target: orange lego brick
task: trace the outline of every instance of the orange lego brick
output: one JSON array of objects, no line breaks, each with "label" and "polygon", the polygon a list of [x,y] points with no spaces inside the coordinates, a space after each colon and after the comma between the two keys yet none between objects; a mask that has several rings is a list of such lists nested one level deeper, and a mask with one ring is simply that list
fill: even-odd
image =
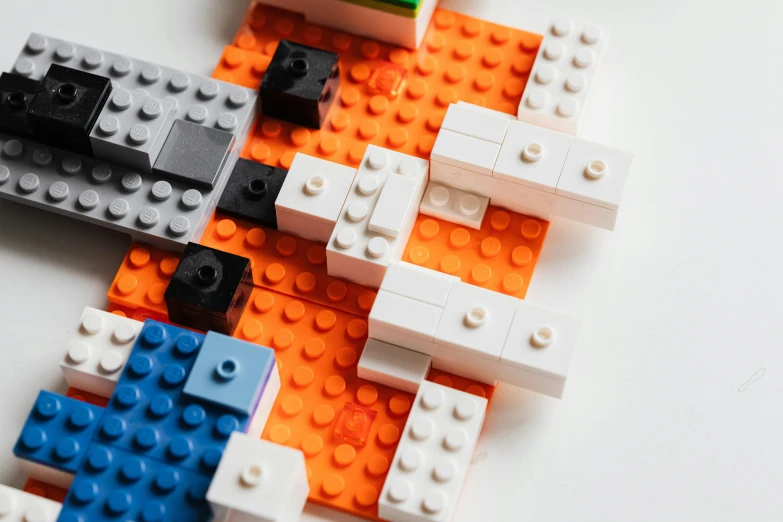
[{"label": "orange lego brick", "polygon": [[201,240],[201,244],[251,259],[255,285],[271,289],[281,293],[364,317],[368,316],[376,295],[373,289],[327,275],[325,247],[319,243],[282,233],[276,230],[252,225],[241,220],[224,218],[217,214],[209,224]]},{"label": "orange lego brick", "polygon": [[139,321],[143,322],[149,319],[169,324],[170,322],[167,316],[162,314],[139,308],[134,310],[134,309],[111,303],[107,307],[108,312]]},{"label": "orange lego brick", "polygon": [[[340,91],[321,130],[307,129],[265,117],[260,118],[241,156],[274,166],[289,168],[296,151],[349,165],[359,164],[368,143],[428,159],[448,104],[462,100],[515,115],[535,58],[542,36],[505,27],[444,10],[437,10],[421,48],[415,52],[305,23],[301,15],[273,8],[254,1],[234,41],[237,48],[271,58],[280,40],[284,39],[338,53],[341,71]],[[239,63],[238,54],[230,52],[229,63]],[[216,73],[227,74],[226,65],[220,65]]]},{"label": "orange lego brick", "polygon": [[66,393],[66,396],[77,400],[105,408],[108,403],[109,399],[101,396],[72,387],[69,387]]},{"label": "orange lego brick", "polygon": [[512,212],[490,207],[479,230],[470,229],[440,219],[419,215],[414,229],[403,256],[403,260],[422,266],[460,277],[465,282],[521,298],[525,295],[543,244],[549,223]]},{"label": "orange lego brick", "polygon": [[110,303],[124,307],[131,310],[143,309],[167,317],[167,310],[164,298],[166,288],[179,263],[179,256],[137,243],[132,243],[124,259],[107,295]]},{"label": "orange lego brick", "polygon": [[233,46],[227,46],[224,51],[218,64],[211,77],[221,80],[257,90],[260,86],[261,80],[268,67],[271,60],[271,56],[249,51]]},{"label": "orange lego brick", "polygon": [[63,502],[67,494],[67,490],[46,483],[29,477],[23,488],[23,491],[41,497],[61,503]]}]

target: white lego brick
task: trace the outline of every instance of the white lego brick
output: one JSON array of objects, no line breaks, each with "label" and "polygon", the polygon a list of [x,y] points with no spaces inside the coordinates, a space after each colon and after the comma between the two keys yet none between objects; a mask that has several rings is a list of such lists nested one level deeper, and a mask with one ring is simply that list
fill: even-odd
[{"label": "white lego brick", "polygon": [[357,374],[359,378],[375,382],[406,392],[415,394],[429,371],[431,362],[430,356],[383,342],[376,339],[368,339],[365,345],[357,366]]},{"label": "white lego brick", "polygon": [[[286,176],[282,187],[275,201],[276,212],[286,212],[326,224],[334,225],[346,200],[349,191],[356,175],[356,169],[297,152]],[[278,218],[278,229],[289,232],[281,227]]]},{"label": "white lego brick", "polygon": [[509,124],[509,119],[492,113],[488,111],[474,110],[470,104],[464,103],[460,104],[450,104],[445,117],[441,126],[441,130],[448,130],[500,145],[504,140]]},{"label": "white lego brick", "polygon": [[581,328],[581,322],[579,318],[537,305],[525,300],[519,300],[515,315],[501,354],[501,363],[499,380],[561,399],[571,361]]},{"label": "white lego brick", "polygon": [[368,336],[395,345],[429,355],[433,355],[434,349],[434,336],[443,310],[439,307],[420,301],[381,290],[377,294],[368,319]]},{"label": "white lego brick", "polygon": [[580,139],[575,139],[570,147],[555,193],[577,200],[614,210],[619,209],[625,185],[630,172],[633,156],[629,153],[595,143]]},{"label": "white lego brick", "polygon": [[67,344],[67,352],[60,366],[68,385],[107,398],[111,396],[134,345],[143,323],[124,317],[89,307],[84,307],[78,327],[73,331]]},{"label": "white lego brick", "polygon": [[402,261],[390,264],[379,290],[424,302],[441,308],[445,306],[447,298],[451,290],[452,285],[460,281],[458,277],[450,275]]},{"label": "white lego brick", "polygon": [[414,402],[378,501],[380,518],[394,522],[447,522],[452,519],[486,413],[487,399],[425,381],[421,386]]},{"label": "white lego brick", "polygon": [[466,378],[481,382],[492,386],[496,385],[500,375],[500,363],[499,359],[490,359],[461,351],[450,347],[438,346],[436,353],[437,354],[432,360],[432,367],[438,370],[448,372]]},{"label": "white lego brick", "polygon": [[493,172],[493,176],[504,180],[529,186],[533,188],[548,192],[555,192],[573,139],[571,136],[522,122],[511,122],[506,137],[501,147]]},{"label": "white lego brick", "polygon": [[460,100],[458,100],[456,105],[465,107],[471,110],[491,115],[498,117],[505,118],[511,121],[515,121],[517,116],[506,113],[485,107],[484,107]]},{"label": "white lego brick", "polygon": [[64,489],[68,489],[73,482],[74,478],[73,474],[50,467],[46,465],[23,459],[17,457],[16,460],[19,464],[19,466],[28,477]]},{"label": "white lego brick", "polygon": [[300,216],[301,215],[284,212],[278,210],[276,214],[278,230],[286,232],[298,237],[322,243],[327,243],[334,229],[334,224],[324,223]]},{"label": "white lego brick", "polygon": [[55,522],[59,516],[62,506],[59,502],[54,501],[1,484],[0,485],[0,521],[5,522]]},{"label": "white lego brick", "polygon": [[397,238],[402,231],[407,218],[411,211],[411,207],[417,208],[422,198],[415,199],[419,189],[420,180],[413,178],[391,173],[386,180],[367,227],[371,231]]},{"label": "white lego brick", "polygon": [[487,176],[491,176],[500,148],[499,144],[482,140],[448,130],[440,129],[431,153],[431,161],[458,167]]},{"label": "white lego brick", "polygon": [[413,201],[420,201],[426,186],[429,162],[404,154],[375,146],[369,145],[327,247],[327,271],[330,276],[341,277],[366,286],[379,287],[389,264],[400,259],[414,226],[418,212],[418,205],[412,205],[408,210],[397,238],[369,231],[369,223],[389,174],[397,174],[414,179],[418,182]]},{"label": "white lego brick", "polygon": [[[467,353],[472,356],[498,360],[505,340],[512,322],[518,299],[504,294],[465,283],[460,282],[453,285],[434,335],[434,342],[438,345],[444,345]],[[438,347],[437,352],[442,352]]]},{"label": "white lego brick", "polygon": [[557,195],[556,208],[553,214],[575,221],[610,230],[614,230],[617,218],[617,211],[600,206],[587,203],[566,197]]},{"label": "white lego brick", "polygon": [[234,522],[294,522],[300,519],[309,491],[304,455],[301,451],[237,432],[232,433],[206,495],[215,515],[215,520],[224,520]]},{"label": "white lego brick", "polygon": [[281,382],[276,361],[274,366],[262,393],[255,410],[251,418],[246,431],[248,435],[260,438],[266,424],[270,415],[281,386]]},{"label": "white lego brick", "polygon": [[478,230],[481,226],[489,203],[489,197],[478,195],[439,183],[431,182],[426,190],[420,206],[420,214],[436,217],[454,223]]},{"label": "white lego brick", "polygon": [[593,88],[593,84],[608,45],[608,32],[598,26],[577,24],[569,17],[555,21],[545,35],[539,50],[518,110],[518,120],[573,135],[577,135]]}]

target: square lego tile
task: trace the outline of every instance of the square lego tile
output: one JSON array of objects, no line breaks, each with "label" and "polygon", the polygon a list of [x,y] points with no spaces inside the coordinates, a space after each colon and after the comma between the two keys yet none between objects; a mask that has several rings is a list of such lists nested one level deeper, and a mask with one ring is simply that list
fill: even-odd
[{"label": "square lego tile", "polygon": [[368,339],[357,365],[357,377],[382,384],[409,393],[416,393],[420,385],[425,379],[431,365],[431,356],[393,345],[374,339]]},{"label": "square lego tile", "polygon": [[506,115],[464,102],[449,105],[441,129],[455,132],[500,145],[504,140],[510,120]]},{"label": "square lego tile", "polygon": [[227,215],[244,219],[260,224],[266,227],[277,229],[278,225],[275,209],[275,202],[284,184],[288,171],[253,161],[239,158],[234,166],[217,206],[217,211]]},{"label": "square lego tile", "polygon": [[183,120],[176,120],[173,125],[153,167],[153,172],[157,175],[211,189],[217,185],[219,175],[233,147],[235,138],[231,133]]},{"label": "square lego tile", "polygon": [[444,307],[452,286],[459,281],[458,277],[406,262],[401,261],[390,264],[381,285],[380,290],[423,302],[440,308]]}]

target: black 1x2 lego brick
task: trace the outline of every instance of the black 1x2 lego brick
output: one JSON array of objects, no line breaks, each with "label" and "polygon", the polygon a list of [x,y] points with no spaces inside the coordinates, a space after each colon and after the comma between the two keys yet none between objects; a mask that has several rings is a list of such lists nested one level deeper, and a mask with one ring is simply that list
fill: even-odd
[{"label": "black 1x2 lego brick", "polygon": [[269,228],[277,229],[275,202],[285,180],[288,171],[283,169],[240,158],[235,165],[217,206],[217,211],[224,214],[257,223]]}]

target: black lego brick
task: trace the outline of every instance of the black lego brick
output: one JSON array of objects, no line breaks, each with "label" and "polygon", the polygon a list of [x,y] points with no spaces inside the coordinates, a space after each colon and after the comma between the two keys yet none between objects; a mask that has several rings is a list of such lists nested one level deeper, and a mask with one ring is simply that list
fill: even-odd
[{"label": "black lego brick", "polygon": [[215,331],[229,335],[233,333],[243,312],[253,288],[253,279],[250,259],[193,243],[188,243],[164,296],[168,311],[169,318],[175,323],[202,331]]},{"label": "black lego brick", "polygon": [[262,114],[295,124],[317,129],[322,126],[331,105],[336,97],[340,81],[340,72],[337,54],[285,40],[281,40],[264,76],[260,87]]},{"label": "black lego brick", "polygon": [[92,154],[89,135],[100,113],[112,90],[111,79],[56,64],[52,64],[41,82],[38,90],[29,106],[28,117],[33,129],[35,139],[53,146],[84,154]]},{"label": "black lego brick", "polygon": [[40,85],[40,81],[9,73],[1,73],[0,78],[0,130],[16,137],[30,137],[33,131],[28,118],[27,111]]},{"label": "black lego brick", "polygon": [[277,229],[275,202],[283,184],[288,171],[253,161],[240,158],[235,165],[217,206],[217,211],[223,214],[251,221],[267,227]]}]

